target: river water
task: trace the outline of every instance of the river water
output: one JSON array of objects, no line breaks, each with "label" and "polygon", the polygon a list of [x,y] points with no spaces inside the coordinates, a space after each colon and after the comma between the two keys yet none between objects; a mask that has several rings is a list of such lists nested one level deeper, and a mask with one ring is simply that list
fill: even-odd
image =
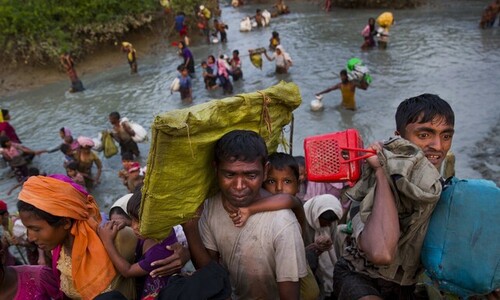
[{"label": "river water", "polygon": [[[222,5],[222,20],[229,24],[228,43],[207,45],[199,42],[191,46],[197,65],[197,77],[194,81],[194,105],[222,97],[222,90],[208,91],[204,89],[199,63],[210,54],[230,53],[233,49],[240,49],[245,80],[234,84],[235,93],[253,92],[275,84],[281,80],[294,81],[300,88],[304,103],[295,111],[293,155],[303,154],[302,144],[304,137],[357,127],[366,143],[387,138],[395,131],[394,115],[397,105],[404,99],[423,93],[435,93],[450,102],[456,114],[456,133],[452,148],[457,158],[457,176],[464,178],[477,178],[491,176],[498,181],[499,168],[497,147],[500,110],[500,50],[500,26],[487,30],[477,29],[482,7],[489,1],[455,0],[436,1],[420,8],[394,11],[396,23],[391,30],[390,42],[387,50],[360,51],[363,38],[359,35],[369,17],[377,17],[383,10],[353,10],[335,9],[329,13],[323,12],[315,2],[290,2],[292,13],[272,20],[269,27],[245,33],[239,33],[239,21],[246,15],[254,14],[257,5],[249,5],[236,9]],[[174,47],[165,47],[153,55],[139,58],[139,76],[130,76],[127,64],[105,72],[81,77],[87,91],[74,94],[65,93],[69,84],[66,80],[0,100],[1,106],[10,109],[13,125],[26,146],[37,150],[59,144],[58,129],[63,126],[69,126],[76,135],[96,136],[101,130],[110,128],[107,117],[110,111],[116,111],[149,129],[154,116],[158,113],[186,107],[180,100],[178,92],[170,96],[169,86],[176,73],[175,68],[181,62]],[[371,70],[374,81],[367,91],[358,90],[355,97],[359,108],[355,113],[337,108],[341,97],[338,90],[324,96],[325,109],[320,112],[310,112],[309,102],[314,99],[314,93],[339,82],[339,72],[350,57],[360,57]],[[294,64],[288,75],[274,76],[274,63],[265,62],[262,70],[254,68],[245,54],[249,48],[267,47],[273,30],[279,31],[282,44],[293,60]],[[110,159],[102,158],[104,167],[100,185],[92,191],[104,210],[116,199],[127,192],[116,175],[122,164],[118,155]],[[58,152],[35,158],[33,165],[48,173],[62,173],[62,154]],[[7,200],[13,212],[18,190],[11,196],[6,195],[8,188],[15,184],[15,179],[6,177],[7,169],[2,169],[0,197]],[[143,155],[141,161],[145,165],[149,144],[139,144]],[[487,158],[489,163],[481,163]]]}]

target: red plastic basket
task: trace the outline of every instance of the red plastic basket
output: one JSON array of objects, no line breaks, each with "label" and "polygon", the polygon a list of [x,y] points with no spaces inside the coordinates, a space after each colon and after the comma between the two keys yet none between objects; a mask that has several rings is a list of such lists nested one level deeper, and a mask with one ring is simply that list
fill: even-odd
[{"label": "red plastic basket", "polygon": [[[309,137],[304,140],[304,144],[306,167],[308,180],[323,182],[346,182],[352,185],[358,180],[361,174],[361,166],[362,160],[377,153],[373,150],[363,149],[363,143],[361,137],[356,129],[348,129],[344,131]],[[363,152],[368,152],[368,154],[360,155]]]}]

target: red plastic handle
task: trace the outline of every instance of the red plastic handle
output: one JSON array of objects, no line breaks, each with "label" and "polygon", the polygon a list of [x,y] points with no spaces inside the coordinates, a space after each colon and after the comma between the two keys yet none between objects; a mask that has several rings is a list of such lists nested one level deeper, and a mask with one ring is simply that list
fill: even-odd
[{"label": "red plastic handle", "polygon": [[343,150],[347,150],[364,152],[368,152],[369,153],[362,156],[356,157],[352,159],[341,162],[343,163],[349,163],[355,161],[362,160],[360,159],[365,159],[376,154],[376,151],[372,149],[355,148],[345,147],[339,147]]},{"label": "red plastic handle", "polygon": [[368,153],[376,154],[376,151],[372,149],[355,148],[347,147],[340,147],[340,149],[345,150],[359,151],[364,152],[370,152]]}]

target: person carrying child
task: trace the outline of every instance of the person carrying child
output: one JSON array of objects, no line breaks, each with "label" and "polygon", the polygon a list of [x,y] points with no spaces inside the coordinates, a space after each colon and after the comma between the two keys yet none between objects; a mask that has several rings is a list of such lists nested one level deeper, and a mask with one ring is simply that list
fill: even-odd
[{"label": "person carrying child", "polygon": [[[208,252],[212,260],[219,261],[228,268],[233,295],[237,299],[300,299],[300,286],[299,279],[307,276],[305,252],[300,231],[300,226],[292,212],[285,210],[262,213],[250,216],[244,228],[236,228],[228,216],[237,212],[238,208],[245,207],[270,194],[261,188],[267,172],[267,149],[264,140],[256,132],[244,130],[235,130],[225,134],[216,144],[214,148],[216,176],[220,192],[205,201],[199,222],[195,222],[193,230],[184,227],[195,266],[200,265],[197,253]],[[190,239],[191,235],[199,238],[196,240]]]},{"label": "person carrying child", "polygon": [[209,90],[217,88],[217,82],[216,84],[217,76],[214,69],[216,68],[215,63],[215,59],[213,55],[209,55],[207,59],[207,61],[203,61],[201,64],[203,71],[202,75],[204,79],[205,87],[208,91]]}]

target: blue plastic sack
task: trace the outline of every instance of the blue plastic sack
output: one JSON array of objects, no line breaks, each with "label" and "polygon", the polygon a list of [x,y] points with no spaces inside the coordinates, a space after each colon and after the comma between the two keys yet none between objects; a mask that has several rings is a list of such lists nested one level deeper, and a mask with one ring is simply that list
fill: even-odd
[{"label": "blue plastic sack", "polygon": [[444,188],[439,201],[432,215],[421,253],[422,262],[429,277],[438,284],[440,290],[452,293],[465,298],[474,295],[486,294],[500,287],[500,240],[499,236],[500,222],[500,190],[494,182],[481,179],[460,180],[452,177],[448,185]]}]

